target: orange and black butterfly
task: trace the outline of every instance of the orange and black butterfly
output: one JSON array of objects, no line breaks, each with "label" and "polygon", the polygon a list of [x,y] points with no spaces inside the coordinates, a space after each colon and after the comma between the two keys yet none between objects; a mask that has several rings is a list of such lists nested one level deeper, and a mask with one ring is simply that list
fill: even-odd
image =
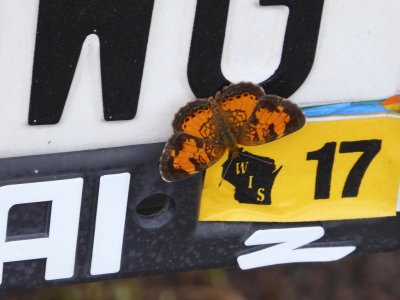
[{"label": "orange and black butterfly", "polygon": [[274,95],[266,95],[262,87],[251,83],[240,83],[228,86],[214,96],[206,99],[198,99],[181,108],[175,116],[172,126],[174,131],[173,135],[167,142],[160,160],[160,171],[162,178],[166,181],[173,181],[180,180],[204,170],[218,161],[228,148],[233,158],[239,156],[240,152],[238,145],[251,146],[258,145],[273,141],[300,129],[305,123],[305,117],[300,108],[292,102]]}]

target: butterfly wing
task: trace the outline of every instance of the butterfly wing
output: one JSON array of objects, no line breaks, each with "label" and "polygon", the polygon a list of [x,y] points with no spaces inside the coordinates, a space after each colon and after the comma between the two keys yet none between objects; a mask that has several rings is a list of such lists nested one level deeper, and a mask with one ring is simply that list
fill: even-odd
[{"label": "butterfly wing", "polygon": [[204,170],[212,165],[222,157],[226,149],[226,147],[222,144],[215,144],[212,140],[202,139],[180,132],[173,135],[167,143],[162,154],[160,162],[160,171],[162,178],[166,181],[175,181],[180,180]]},{"label": "butterfly wing", "polygon": [[250,83],[244,83],[234,84],[226,87],[215,95],[215,98],[219,105],[222,111],[224,119],[228,121],[230,126],[229,127],[236,139],[237,138],[253,112],[259,99],[266,95],[260,86]]},{"label": "butterfly wing", "polygon": [[204,99],[200,99],[189,103],[180,109],[176,115],[172,124],[174,132],[182,132],[195,137],[202,139],[219,139],[220,135],[215,121],[213,112],[210,107],[208,102]]},{"label": "butterfly wing", "polygon": [[167,142],[160,160],[160,173],[164,180],[169,181],[176,181],[197,173],[204,170],[212,165],[222,157],[226,149],[214,118],[213,113],[207,101],[201,99],[189,103],[178,111],[173,122],[174,134]]},{"label": "butterfly wing", "polygon": [[290,101],[280,97],[271,95],[267,95],[262,97],[258,102],[254,109],[254,110],[244,126],[243,126],[238,138],[238,143],[244,145],[258,145],[273,141],[291,133],[303,127],[305,123],[305,116],[299,107]]}]

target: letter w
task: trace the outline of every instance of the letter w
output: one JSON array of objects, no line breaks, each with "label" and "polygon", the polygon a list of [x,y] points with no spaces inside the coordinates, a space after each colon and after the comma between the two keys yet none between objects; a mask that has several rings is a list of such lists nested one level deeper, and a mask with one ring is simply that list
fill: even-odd
[{"label": "letter w", "polygon": [[268,248],[250,253],[238,256],[237,260],[241,269],[248,269],[279,264],[299,262],[319,262],[334,261],[343,258],[355,250],[356,246],[335,246],[298,248],[306,245],[320,238],[324,235],[324,228],[319,227],[311,227],[289,228],[280,229],[258,230],[245,241],[246,246],[264,245],[273,244],[279,244]]},{"label": "letter w", "polygon": [[239,162],[241,163],[236,163],[236,174],[245,174],[247,171],[248,166],[249,162]]}]

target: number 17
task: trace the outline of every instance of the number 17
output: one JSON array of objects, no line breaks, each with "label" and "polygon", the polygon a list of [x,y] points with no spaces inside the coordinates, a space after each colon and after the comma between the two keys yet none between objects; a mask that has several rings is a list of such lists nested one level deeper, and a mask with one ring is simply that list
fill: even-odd
[{"label": "number 17", "polygon": [[[340,144],[339,153],[344,153],[363,152],[350,171],[347,177],[342,193],[342,197],[356,197],[358,194],[360,185],[363,177],[367,169],[371,162],[381,149],[382,140],[363,140],[359,141],[343,142]],[[316,151],[307,153],[307,160],[317,160],[318,162],[315,188],[314,199],[328,199],[330,196],[330,191],[332,172],[336,147],[336,142],[330,142],[325,144],[322,148]]]}]

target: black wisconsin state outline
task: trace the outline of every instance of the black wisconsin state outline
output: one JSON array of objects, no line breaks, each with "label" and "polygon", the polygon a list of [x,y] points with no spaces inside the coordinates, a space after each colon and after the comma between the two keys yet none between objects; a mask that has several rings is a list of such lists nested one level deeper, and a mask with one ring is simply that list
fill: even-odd
[{"label": "black wisconsin state outline", "polygon": [[241,203],[271,205],[271,192],[276,177],[282,167],[281,165],[277,170],[276,168],[275,161],[271,158],[255,155],[249,152],[245,152],[241,151],[239,157],[235,158],[230,155],[223,165],[222,178],[232,184],[235,188],[234,199]]}]

